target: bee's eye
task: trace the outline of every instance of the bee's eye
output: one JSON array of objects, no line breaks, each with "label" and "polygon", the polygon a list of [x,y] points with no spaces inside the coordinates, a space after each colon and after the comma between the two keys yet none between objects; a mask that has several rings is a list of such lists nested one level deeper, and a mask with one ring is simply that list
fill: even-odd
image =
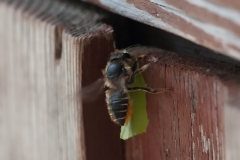
[{"label": "bee's eye", "polygon": [[123,73],[125,69],[124,70],[124,66],[120,63],[116,62],[117,63],[113,63],[108,66],[106,74],[107,78],[110,79],[118,78],[121,74],[122,73]]}]

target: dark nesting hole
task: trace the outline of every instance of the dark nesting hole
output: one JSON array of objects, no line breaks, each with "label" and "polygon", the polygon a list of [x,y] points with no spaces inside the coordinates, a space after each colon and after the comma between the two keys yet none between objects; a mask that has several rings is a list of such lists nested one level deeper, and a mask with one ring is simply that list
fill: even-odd
[{"label": "dark nesting hole", "polygon": [[62,55],[62,29],[59,27],[58,26],[55,30],[55,42],[54,40],[55,44],[55,60],[58,61],[61,59]]}]

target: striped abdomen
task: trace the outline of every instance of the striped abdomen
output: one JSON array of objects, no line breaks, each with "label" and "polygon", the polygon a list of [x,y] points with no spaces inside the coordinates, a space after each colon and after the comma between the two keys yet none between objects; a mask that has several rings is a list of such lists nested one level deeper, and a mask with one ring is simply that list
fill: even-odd
[{"label": "striped abdomen", "polygon": [[131,105],[130,100],[128,94],[129,93],[124,93],[123,91],[113,90],[109,90],[106,92],[107,96],[107,102],[108,106],[109,114],[113,122],[121,126],[124,125],[125,121],[130,119],[131,115]]}]

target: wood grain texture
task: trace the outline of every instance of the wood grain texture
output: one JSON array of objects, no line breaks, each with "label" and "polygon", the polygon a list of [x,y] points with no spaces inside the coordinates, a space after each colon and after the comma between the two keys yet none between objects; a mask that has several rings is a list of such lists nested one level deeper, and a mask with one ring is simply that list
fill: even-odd
[{"label": "wood grain texture", "polygon": [[141,22],[164,30],[170,32],[194,42],[201,45],[214,50],[223,54],[230,57],[240,60],[240,29],[240,21],[239,17],[240,15],[238,2],[231,2],[224,0],[217,2],[213,0],[212,1],[208,0],[200,1],[201,0],[193,1],[177,1],[171,0],[167,1],[159,0],[152,0],[148,1],[142,0],[136,1],[130,0],[126,1],[120,0],[86,0],[111,11],[130,18]]},{"label": "wood grain texture", "polygon": [[240,88],[239,82],[240,78],[240,72],[238,68],[225,63],[210,61],[204,59],[182,56],[164,51],[152,57],[159,57],[160,61],[150,67],[144,74],[145,80],[148,86],[155,88],[173,87],[173,91],[166,92],[158,95],[147,94],[147,109],[149,120],[149,125],[146,133],[126,141],[126,160],[164,159],[189,159],[193,160],[202,159],[209,159],[213,160],[222,159],[238,159],[239,155],[239,146],[240,142],[239,133],[239,127],[236,120],[240,112],[239,106]]},{"label": "wood grain texture", "polygon": [[[94,159],[97,157],[101,159],[122,159],[122,146],[119,137],[119,128],[111,124],[107,113],[107,109],[103,99],[89,108],[82,109],[88,105],[83,105],[79,94],[81,86],[97,79],[101,73],[100,68],[105,64],[106,58],[100,56],[109,54],[113,49],[113,31],[111,27],[99,22],[102,17],[102,15],[81,4],[68,2],[56,1],[30,1],[20,0],[18,1],[0,1],[0,17],[2,21],[0,28],[0,120],[0,159],[9,160],[21,159],[30,160],[67,160],[65,159],[74,160]],[[93,112],[106,113],[95,118],[95,114],[91,114]],[[89,62],[94,61],[93,66]],[[90,79],[85,78],[90,75]],[[104,122],[108,119],[109,123]]]},{"label": "wood grain texture", "polygon": [[59,1],[40,1],[36,0],[30,1],[26,0],[12,1],[0,1],[0,16],[2,20],[0,27],[0,122],[0,159],[8,160],[17,159],[64,159],[78,160],[83,159],[124,159],[124,151],[127,159],[225,159],[239,159],[240,132],[238,123],[240,91],[239,82],[239,68],[227,63],[223,63],[197,58],[180,56],[169,52],[162,52],[155,56],[160,57],[160,61],[152,66],[144,74],[147,84],[152,87],[173,87],[173,91],[158,95],[148,95],[148,113],[150,121],[149,127],[146,133],[126,141],[126,146],[125,152],[119,139],[119,128],[109,121],[103,95],[98,101],[91,104],[83,104],[78,96],[80,88],[93,82],[102,75],[100,71],[106,62],[108,53],[113,50],[113,30],[109,26],[99,23],[103,15],[91,11],[89,7],[82,4]]},{"label": "wood grain texture", "polygon": [[[56,105],[58,101],[56,95],[57,89],[55,85],[54,58],[54,52],[55,48],[54,41],[54,33],[55,27],[42,23],[31,18],[25,18],[21,11],[1,3],[0,16],[3,22],[0,28],[1,38],[0,37],[1,51],[1,68],[1,94],[0,98],[1,114],[1,146],[0,159],[64,159],[69,156],[73,159],[79,159],[73,156],[80,156],[77,151],[77,145],[67,152],[60,153],[60,149],[77,144],[73,140],[79,138],[78,132],[74,135],[70,135],[68,131],[72,132],[76,130],[76,127],[69,127],[65,128],[63,122],[68,124],[76,122],[73,119],[65,118],[65,116],[72,116],[77,117],[81,114],[75,114],[63,112],[64,108]],[[74,105],[69,106],[74,110],[78,110],[78,106]],[[65,141],[71,137],[71,141]]]},{"label": "wood grain texture", "polygon": [[[104,92],[97,98],[97,100],[91,103],[84,103],[83,108],[83,112],[84,130],[87,160],[94,160],[98,159],[111,160],[122,160],[124,156],[123,153],[123,149],[122,140],[120,140],[120,127],[114,124],[110,119],[107,109]],[[104,69],[110,54],[114,49],[113,42],[113,31],[111,27],[105,25],[102,27],[100,32],[96,32],[88,35],[88,38],[83,38],[81,43],[84,44],[84,54],[82,58],[82,69],[83,73],[82,78],[82,85],[85,86],[91,85],[93,83],[99,78],[103,77],[101,70]],[[93,100],[98,93],[94,92],[89,95]]]}]

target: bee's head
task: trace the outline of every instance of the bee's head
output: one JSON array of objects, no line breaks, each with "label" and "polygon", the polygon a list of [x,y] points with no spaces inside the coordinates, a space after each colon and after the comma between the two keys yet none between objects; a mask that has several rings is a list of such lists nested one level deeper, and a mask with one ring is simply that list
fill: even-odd
[{"label": "bee's head", "polygon": [[108,67],[106,71],[106,77],[111,80],[118,78],[121,74],[126,72],[126,71],[123,64],[118,61],[113,61]]},{"label": "bee's head", "polygon": [[119,54],[115,54],[109,57],[111,58],[108,60],[113,61],[119,59],[123,60],[124,61],[125,61],[131,58],[130,54],[126,53],[117,53]]}]

